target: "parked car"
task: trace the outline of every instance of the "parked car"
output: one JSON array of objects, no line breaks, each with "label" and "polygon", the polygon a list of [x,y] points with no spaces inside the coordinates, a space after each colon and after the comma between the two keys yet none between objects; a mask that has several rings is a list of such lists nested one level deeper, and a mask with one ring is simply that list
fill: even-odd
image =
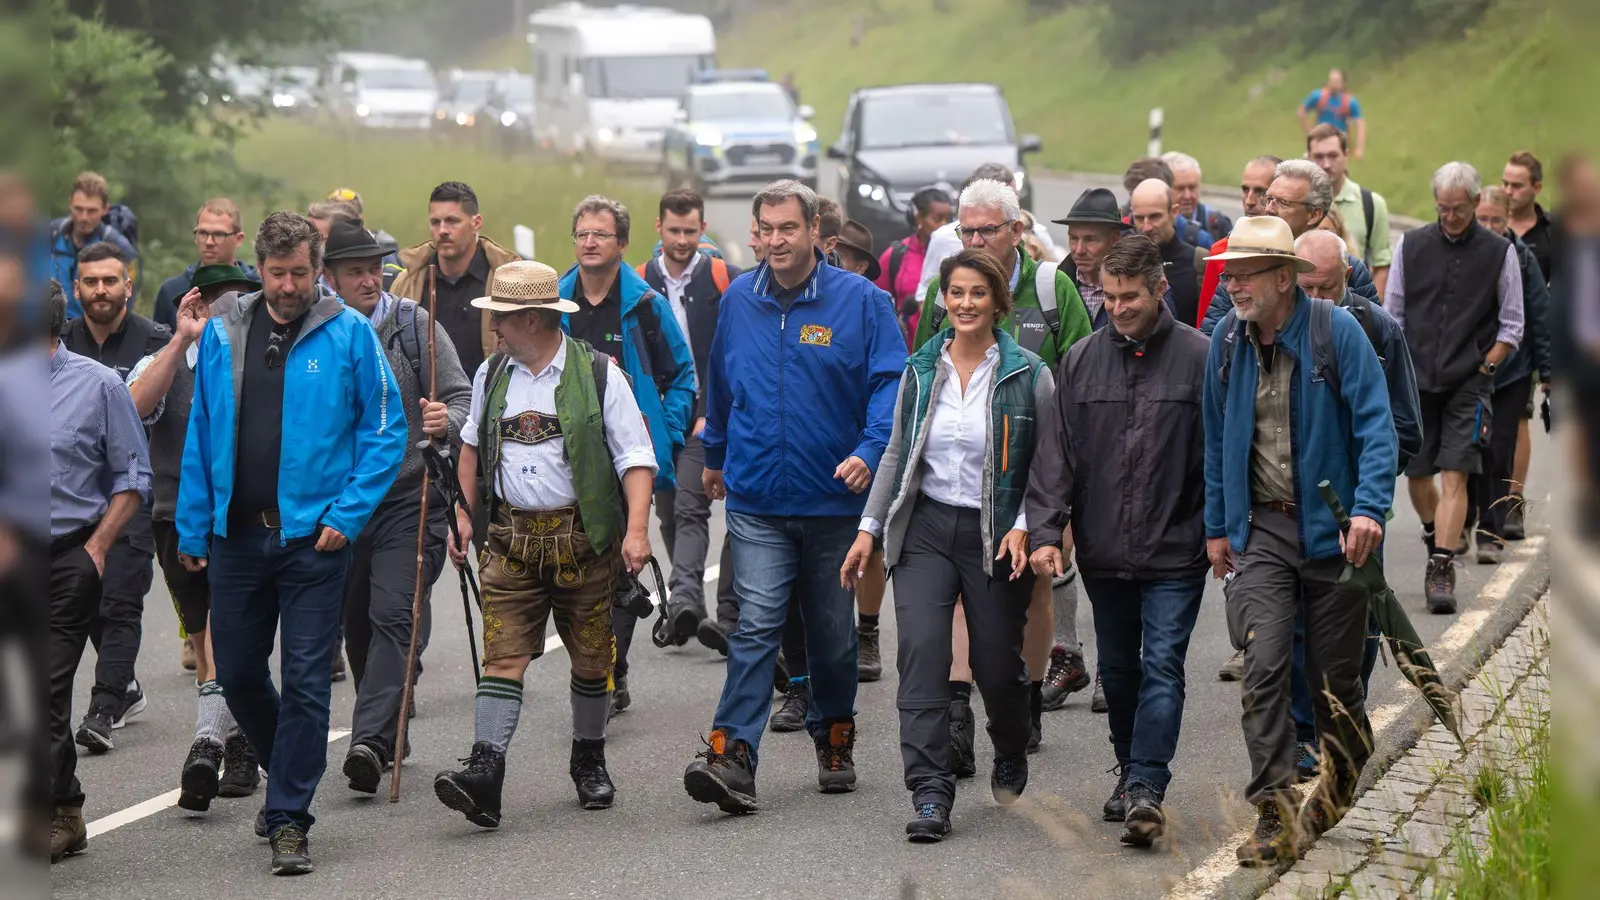
[{"label": "parked car", "polygon": [[431,68],[425,61],[384,54],[341,52],[332,59],[327,81],[337,86],[332,112],[339,117],[363,127],[416,129],[430,129],[439,105],[439,89]]},{"label": "parked car", "polygon": [[435,127],[442,128],[471,129],[477,126],[479,117],[502,77],[501,73],[489,70],[457,70],[452,71],[440,96],[438,107],[435,112]]},{"label": "parked car", "polygon": [[880,246],[910,234],[910,199],[918,189],[931,185],[957,186],[982,162],[1000,162],[1017,172],[1023,209],[1032,207],[1032,184],[1026,175],[1024,157],[1042,147],[1036,135],[1018,135],[1004,96],[995,84],[956,84],[915,84],[857,89],[849,99],[839,141],[828,148],[827,157],[838,162],[838,182],[847,216],[868,225]]},{"label": "parked car", "polygon": [[816,188],[820,147],[815,129],[807,121],[813,114],[809,106],[796,107],[783,87],[764,79],[739,81],[713,69],[685,89],[673,123],[663,136],[662,168],[669,186],[689,186],[703,193],[739,183],[763,183],[782,178],[798,179]]},{"label": "parked car", "polygon": [[528,74],[514,71],[503,73],[482,109],[480,118],[481,132],[507,153],[528,149],[533,145],[535,122],[535,102],[532,78]]}]

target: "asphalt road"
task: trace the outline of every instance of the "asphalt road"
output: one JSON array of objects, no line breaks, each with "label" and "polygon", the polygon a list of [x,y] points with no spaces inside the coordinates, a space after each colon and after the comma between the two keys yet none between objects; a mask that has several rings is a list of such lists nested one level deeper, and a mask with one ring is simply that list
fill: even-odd
[{"label": "asphalt road", "polygon": [[[813,747],[803,734],[766,735],[759,785],[762,810],[733,820],[686,797],[680,779],[707,729],[724,678],[721,658],[697,645],[663,652],[641,634],[633,658],[633,708],[611,724],[608,757],[620,797],[614,810],[578,811],[567,771],[570,731],[565,653],[553,652],[530,668],[521,727],[510,751],[503,827],[482,832],[436,802],[429,785],[434,771],[455,766],[472,744],[474,690],[456,586],[449,572],[435,593],[435,627],[411,732],[414,749],[400,804],[352,793],[339,773],[355,691],[349,681],[334,686],[333,734],[311,835],[318,872],[290,881],[268,875],[269,850],[250,831],[260,799],[217,800],[209,814],[194,816],[174,808],[170,798],[193,733],[196,700],[191,676],[179,669],[175,614],[160,579],[148,599],[140,671],[150,708],[115,734],[115,751],[79,761],[93,835],[88,853],[53,867],[53,894],[59,898],[460,898],[770,897],[1157,896],[1210,854],[1229,845],[1251,812],[1238,797],[1249,774],[1239,724],[1238,687],[1214,680],[1217,666],[1230,654],[1218,589],[1209,589],[1189,653],[1186,719],[1167,802],[1170,836],[1153,851],[1130,850],[1117,843],[1120,826],[1099,822],[1099,809],[1113,783],[1105,717],[1089,713],[1087,691],[1047,718],[1024,804],[1004,810],[993,802],[982,774],[959,788],[954,835],[938,846],[909,845],[901,830],[911,811],[900,773],[892,664],[881,682],[860,686],[857,792],[840,797],[816,793]],[[1426,641],[1436,641],[1458,618],[1424,613],[1418,524],[1400,485],[1389,545],[1390,575]],[[1559,477],[1552,445],[1540,434],[1528,496],[1547,499]],[[1374,676],[1371,709],[1410,698],[1393,667]],[[1495,569],[1467,563],[1458,572],[1463,615],[1476,608],[1476,592]],[[1082,186],[1040,181],[1043,212],[1063,211]],[[92,678],[92,650],[78,673],[75,718],[83,715]],[[1079,623],[1091,660],[1094,655],[1088,603],[1080,604]],[[714,225],[738,212],[737,201],[716,203]],[[885,648],[894,647],[892,602],[884,610]],[[1543,530],[1543,503],[1535,503],[1529,530]],[[722,537],[719,507],[713,537]]]}]

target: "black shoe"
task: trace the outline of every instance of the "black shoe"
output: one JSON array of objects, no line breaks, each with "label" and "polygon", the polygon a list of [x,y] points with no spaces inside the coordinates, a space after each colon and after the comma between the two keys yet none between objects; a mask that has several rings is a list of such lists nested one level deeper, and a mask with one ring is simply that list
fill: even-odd
[{"label": "black shoe", "polygon": [[446,807],[463,813],[470,822],[485,828],[497,828],[501,821],[501,798],[505,767],[505,755],[486,742],[476,742],[468,758],[461,760],[466,766],[459,772],[440,772],[434,779],[435,794]]},{"label": "black shoe", "polygon": [[122,711],[112,722],[112,729],[122,729],[130,719],[147,709],[147,699],[139,683],[135,679],[127,687],[124,694]]},{"label": "black shoe", "polygon": [[870,627],[858,626],[859,644],[858,667],[858,682],[875,682],[881,678],[883,668],[880,644],[880,630],[875,626]]},{"label": "black shoe", "polygon": [[748,745],[743,740],[729,742],[726,732],[716,728],[706,740],[707,749],[697,754],[697,759],[688,766],[684,775],[684,785],[689,796],[699,802],[716,804],[726,814],[744,814],[757,810],[754,776],[750,766]]},{"label": "black shoe", "polygon": [[271,835],[272,856],[272,874],[284,876],[306,874],[315,870],[310,855],[309,840],[304,829],[297,824],[289,824],[281,827]]},{"label": "black shoe", "polygon": [[1481,565],[1495,565],[1501,563],[1504,550],[1504,546],[1500,541],[1489,535],[1480,532],[1477,538],[1476,555],[1476,562]]},{"label": "black shoe", "polygon": [[1058,710],[1065,706],[1071,694],[1089,686],[1090,680],[1085,668],[1082,654],[1058,644],[1052,648],[1048,670],[1042,686],[1042,709],[1046,711]]},{"label": "black shoe", "polygon": [[790,679],[789,672],[784,654],[780,650],[775,663],[773,677],[775,694],[780,695],[786,694]]},{"label": "black shoe", "polygon": [[907,823],[905,830],[909,841],[917,843],[935,843],[951,832],[950,811],[949,807],[942,804],[929,802],[916,806],[916,817]]},{"label": "black shoe", "polygon": [[1509,494],[1504,502],[1508,505],[1505,519],[1501,532],[1502,539],[1506,541],[1522,541],[1526,538],[1525,523],[1526,501],[1522,494],[1518,493]]},{"label": "black shoe", "polygon": [[810,703],[809,678],[789,683],[782,706],[773,713],[769,721],[769,728],[775,732],[796,732],[804,729]]},{"label": "black shoe", "polygon": [[357,742],[352,745],[345,758],[342,771],[348,780],[348,786],[351,790],[368,794],[377,794],[385,766],[385,761],[381,753],[375,748],[364,742]]},{"label": "black shoe", "polygon": [[228,739],[224,745],[225,770],[219,783],[218,795],[225,798],[237,798],[251,796],[259,786],[261,777],[258,758],[248,740],[240,733]]},{"label": "black shoe", "polygon": [[848,793],[854,790],[856,785],[856,775],[853,763],[853,749],[855,738],[855,727],[852,720],[831,722],[826,733],[815,740],[818,769],[818,780],[820,791],[826,794]]},{"label": "black shoe", "polygon": [[996,757],[991,777],[991,791],[996,802],[1003,806],[1013,805],[1020,797],[1027,785],[1029,773],[1029,765],[1025,754],[1020,756]]},{"label": "black shoe", "polygon": [[1121,843],[1138,847],[1150,847],[1156,839],[1164,833],[1165,818],[1161,806],[1161,799],[1152,788],[1141,783],[1134,783],[1128,787],[1125,794],[1126,802],[1126,829],[1121,838]]},{"label": "black shoe", "polygon": [[614,676],[614,689],[612,693],[610,706],[608,712],[608,720],[631,707],[631,697],[626,676]]},{"label": "black shoe", "polygon": [[254,822],[254,833],[259,838],[264,839],[268,838],[267,829],[265,808],[264,805],[259,809]]},{"label": "black shoe", "polygon": [[670,632],[674,646],[685,646],[689,640],[695,638],[698,632],[698,626],[702,618],[702,614],[692,607],[684,605],[669,612],[668,617]]},{"label": "black shoe", "polygon": [[1111,795],[1103,806],[1103,820],[1110,822],[1120,822],[1126,820],[1127,804],[1125,793],[1128,785],[1129,767],[1124,764],[1119,764],[1108,771],[1115,772],[1118,776],[1116,784]]},{"label": "black shoe", "polygon": [[975,756],[975,718],[968,699],[958,698],[951,703],[949,732],[951,744],[950,750],[951,770],[957,779],[974,777],[977,771]]},{"label": "black shoe", "polygon": [[1246,867],[1260,867],[1273,866],[1279,861],[1295,858],[1294,843],[1289,829],[1285,827],[1278,804],[1273,799],[1266,799],[1260,804],[1257,824],[1251,836],[1235,850],[1239,865]]},{"label": "black shoe", "polygon": [[1103,714],[1108,713],[1109,707],[1105,696],[1102,682],[1100,676],[1097,674],[1094,681],[1094,686],[1092,691],[1090,708],[1092,713]]},{"label": "black shoe", "polygon": [[1458,608],[1455,593],[1455,576],[1452,556],[1440,553],[1429,556],[1425,576],[1425,593],[1428,612],[1435,614],[1454,614]]},{"label": "black shoe", "polygon": [[1030,699],[1030,735],[1026,747],[1026,752],[1030,754],[1037,753],[1042,745],[1042,687],[1038,683],[1031,686]]},{"label": "black shoe", "polygon": [[336,683],[345,681],[347,678],[347,670],[345,658],[342,650],[336,650],[336,654],[334,660],[331,673],[331,681]]},{"label": "black shoe", "polygon": [[1301,742],[1296,744],[1295,761],[1296,783],[1306,783],[1314,780],[1319,775],[1319,762],[1314,748],[1308,743]]},{"label": "black shoe", "polygon": [[569,772],[575,785],[581,809],[589,810],[608,809],[614,804],[615,789],[607,771],[604,753],[605,741],[601,740],[573,740]]},{"label": "black shoe", "polygon": [[699,622],[696,632],[696,637],[702,645],[717,652],[726,658],[728,654],[728,644],[729,630],[714,618],[708,617]]},{"label": "black shoe", "polygon": [[223,762],[223,747],[208,739],[197,739],[191,746],[182,770],[180,782],[180,795],[176,804],[183,809],[196,812],[208,811],[212,800],[218,795],[219,772]]},{"label": "black shoe", "polygon": [[86,749],[92,754],[102,754],[115,748],[111,735],[114,717],[111,709],[104,706],[96,706],[89,710],[76,733],[75,742]]}]

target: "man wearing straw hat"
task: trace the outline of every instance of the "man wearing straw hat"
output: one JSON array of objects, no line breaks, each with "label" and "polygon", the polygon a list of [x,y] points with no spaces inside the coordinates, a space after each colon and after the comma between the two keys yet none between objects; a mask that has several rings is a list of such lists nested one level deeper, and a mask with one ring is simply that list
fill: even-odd
[{"label": "man wearing straw hat", "polygon": [[[1236,850],[1240,865],[1268,865],[1297,856],[1296,832],[1314,837],[1332,825],[1348,805],[1372,744],[1360,676],[1368,607],[1360,587],[1338,580],[1346,561],[1358,566],[1380,547],[1387,510],[1391,507],[1398,449],[1389,396],[1380,362],[1361,326],[1350,313],[1324,300],[1312,300],[1297,284],[1297,274],[1315,269],[1313,262],[1296,256],[1290,225],[1275,216],[1244,217],[1235,225],[1225,252],[1210,257],[1224,262],[1222,280],[1234,306],[1213,332],[1204,386],[1207,553],[1216,577],[1237,573],[1225,588],[1228,629],[1233,646],[1244,651],[1242,721],[1252,772],[1246,796],[1260,811],[1255,833]],[[1295,827],[1295,732],[1291,712],[1290,658],[1297,608],[1304,609],[1308,676],[1316,689],[1313,708],[1330,775]],[[1349,530],[1343,534],[1317,490],[1326,480],[1352,515]]]},{"label": "man wearing straw hat", "polygon": [[[466,506],[487,505],[488,537],[478,562],[482,587],[484,671],[476,696],[475,741],[463,770],[438,773],[434,789],[441,802],[483,828],[499,826],[506,751],[520,719],[524,675],[530,662],[543,654],[546,621],[554,614],[556,632],[570,655],[573,738],[570,771],[582,809],[609,809],[616,793],[606,768],[604,750],[615,648],[611,618],[615,587],[624,569],[636,573],[651,554],[647,528],[656,464],[652,440],[624,372],[604,354],[562,332],[562,316],[578,309],[576,303],[560,298],[556,271],[540,262],[518,260],[495,269],[486,295],[471,304],[490,313],[490,326],[503,346],[478,369],[473,383],[470,415],[463,429],[459,472]],[[457,514],[460,537],[449,551],[457,566],[465,564],[472,536],[472,514],[463,508]],[[481,459],[488,494],[480,499],[476,478]]]}]

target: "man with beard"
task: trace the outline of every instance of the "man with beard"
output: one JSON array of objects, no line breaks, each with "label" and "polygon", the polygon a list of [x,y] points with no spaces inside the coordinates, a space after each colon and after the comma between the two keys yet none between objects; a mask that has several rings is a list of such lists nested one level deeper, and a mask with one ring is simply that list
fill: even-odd
[{"label": "man with beard", "polygon": [[[264,287],[262,293],[220,299],[201,339],[177,511],[180,561],[193,572],[209,567],[217,677],[232,712],[268,773],[267,798],[256,829],[272,842],[274,874],[302,874],[313,870],[307,833],[314,821],[309,808],[326,763],[331,687],[329,675],[337,645],[352,538],[360,535],[403,464],[407,431],[396,382],[368,319],[316,286],[324,242],[312,223],[287,210],[267,217],[256,234],[255,248]],[[272,682],[268,662],[281,621],[282,701]]]},{"label": "man with beard", "polygon": [[196,271],[201,266],[238,266],[248,276],[254,276],[256,270],[247,263],[237,263],[236,255],[244,239],[241,216],[237,205],[226,197],[216,197],[206,201],[198,211],[193,236],[198,260],[182,272],[169,278],[161,285],[156,298],[152,319],[172,330],[176,330],[178,305],[191,288]]},{"label": "man with beard", "polygon": [[[89,636],[97,652],[95,682],[87,714],[76,733],[75,742],[97,755],[113,749],[112,733],[148,705],[133,671],[141,643],[144,598],[152,583],[154,550],[150,506],[143,502],[108,553],[100,607]],[[128,310],[130,285],[125,253],[113,243],[101,242],[88,245],[78,253],[76,294],[85,314],[71,321],[63,337],[63,347],[112,369],[122,381],[142,358],[163,348],[173,336],[168,329]]]}]

